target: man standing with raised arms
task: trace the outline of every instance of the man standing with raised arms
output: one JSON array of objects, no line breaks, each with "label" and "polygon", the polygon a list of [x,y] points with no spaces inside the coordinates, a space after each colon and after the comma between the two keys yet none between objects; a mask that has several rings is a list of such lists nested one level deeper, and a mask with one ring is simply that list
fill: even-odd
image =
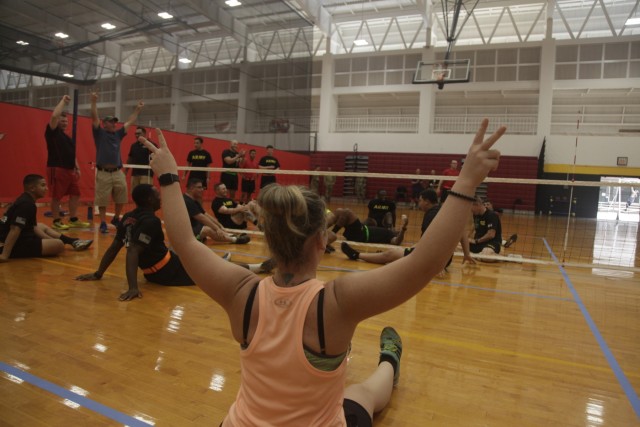
[{"label": "man standing with raised arms", "polygon": [[130,126],[135,123],[139,114],[144,107],[144,102],[140,100],[132,113],[121,129],[116,129],[117,118],[113,116],[106,116],[102,119],[103,127],[100,126],[100,120],[97,107],[98,92],[91,92],[91,111],[93,135],[96,151],[96,165],[97,171],[95,185],[95,204],[99,207],[100,222],[100,233],[108,233],[106,221],[106,208],[112,195],[115,203],[115,215],[111,222],[113,225],[117,226],[123,206],[128,202],[128,195],[126,177],[122,170],[122,162],[120,150],[122,140]]},{"label": "man standing with raised arms", "polygon": [[[89,227],[91,223],[80,221],[77,216],[77,211],[80,195],[79,185],[80,171],[76,157],[76,143],[65,131],[68,126],[68,119],[66,114],[63,110],[69,104],[71,99],[68,95],[64,95],[53,111],[45,132],[48,155],[47,160],[47,178],[51,188],[51,208],[53,219],[53,228],[60,230],[66,230],[71,227],[84,228]],[[69,203],[70,221],[68,225],[62,222],[60,214],[60,204],[62,197],[69,195]]]}]

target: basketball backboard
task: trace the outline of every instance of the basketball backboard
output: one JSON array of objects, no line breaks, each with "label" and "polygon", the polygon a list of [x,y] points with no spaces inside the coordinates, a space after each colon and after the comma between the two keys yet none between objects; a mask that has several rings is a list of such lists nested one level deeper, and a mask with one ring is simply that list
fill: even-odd
[{"label": "basketball backboard", "polygon": [[419,61],[412,82],[414,84],[437,84],[441,89],[445,84],[454,83],[464,83],[470,81],[470,59],[461,59],[459,60],[444,60],[436,62],[427,62]]}]

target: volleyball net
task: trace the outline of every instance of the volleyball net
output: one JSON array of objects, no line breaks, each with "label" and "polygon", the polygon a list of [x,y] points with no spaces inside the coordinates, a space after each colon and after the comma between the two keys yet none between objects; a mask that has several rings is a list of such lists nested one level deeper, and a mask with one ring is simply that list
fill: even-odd
[{"label": "volleyball net", "polygon": [[[588,181],[494,178],[489,177],[478,189],[476,195],[487,201],[500,218],[503,244],[498,255],[485,257],[498,261],[527,264],[555,264],[596,269],[605,275],[622,276],[639,272],[637,250],[640,215],[640,178],[604,178],[600,181]],[[409,222],[402,246],[409,247],[420,239],[423,213],[417,206],[418,190],[433,187],[441,180],[451,180],[455,178],[438,175],[368,173],[320,170],[316,171],[289,170],[238,169],[239,183],[234,199],[241,200],[241,173],[256,174],[256,191],[250,197],[257,198],[261,174],[275,175],[278,183],[309,186],[324,197],[329,209],[350,208],[362,222],[369,216],[369,201],[377,198],[380,190],[384,190],[386,199],[396,204],[395,228],[399,230],[402,215],[406,215]],[[212,177],[205,197],[205,208],[210,211],[211,207],[206,202],[216,197],[212,186],[219,181],[220,173],[229,170],[224,168],[204,168],[178,167],[182,170],[208,171]],[[374,252],[383,250],[390,245],[350,242],[361,251]],[[334,246],[339,251],[339,243],[345,238],[339,234],[339,241]],[[414,185],[418,180],[423,186]],[[455,255],[463,255],[458,249]],[[470,236],[474,237],[471,225]]]}]

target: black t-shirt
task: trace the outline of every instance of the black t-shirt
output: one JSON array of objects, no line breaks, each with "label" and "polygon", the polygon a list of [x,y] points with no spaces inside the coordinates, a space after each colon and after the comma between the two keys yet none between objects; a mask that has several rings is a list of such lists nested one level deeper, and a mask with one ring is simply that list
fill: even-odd
[{"label": "black t-shirt", "polygon": [[45,137],[48,152],[47,163],[47,167],[58,167],[68,169],[75,169],[76,147],[74,141],[63,131],[59,128],[51,129],[50,125],[46,124]]},{"label": "black t-shirt", "polygon": [[[269,169],[275,170],[280,168],[279,161],[275,157],[266,155],[262,157],[259,162],[259,166],[268,167],[266,166],[272,167]],[[269,184],[276,182],[276,176],[269,174],[262,174],[261,179],[261,188]]]},{"label": "black t-shirt", "polygon": [[187,161],[191,166],[196,167],[206,167],[213,162],[210,153],[205,150],[193,150],[188,153]]},{"label": "black t-shirt", "polygon": [[[239,154],[239,153],[230,149],[227,149],[223,151],[221,156],[222,160],[222,167],[225,168],[239,168],[239,163],[235,162],[231,164],[226,163],[224,159],[227,157],[231,157],[232,158]],[[236,174],[236,172],[231,172],[231,174]],[[230,172],[226,172],[224,173],[228,173]]]},{"label": "black t-shirt", "polygon": [[488,231],[492,229],[496,230],[496,234],[494,238],[487,242],[483,242],[485,245],[490,243],[494,244],[498,248],[500,247],[502,242],[501,227],[501,223],[497,214],[491,210],[487,209],[483,215],[474,215],[474,221],[475,231],[474,238],[478,239],[485,235]]},{"label": "black t-shirt", "polygon": [[[150,151],[143,145],[136,141],[131,145],[128,156],[130,164],[141,165],[149,165],[149,159]],[[149,176],[153,176],[153,171],[146,169],[140,169],[134,168],[132,171],[132,176],[145,176],[150,173]]]},{"label": "black t-shirt", "polygon": [[205,210],[199,202],[188,195],[183,194],[183,196],[190,220],[191,226],[193,228],[199,224],[201,224],[193,218],[199,214],[205,214]]},{"label": "black t-shirt", "polygon": [[220,208],[224,206],[230,209],[237,207],[237,203],[233,200],[229,198],[217,197],[212,201],[211,206],[215,216],[224,228],[234,229],[238,229],[240,227],[234,223],[229,214],[223,214],[218,212]]},{"label": "black t-shirt", "polygon": [[140,254],[138,262],[138,267],[142,269],[152,267],[165,257],[168,250],[165,244],[161,221],[149,208],[137,208],[134,210],[126,213],[123,217],[117,229],[116,239],[121,239],[127,248],[132,242],[141,245],[145,248]]},{"label": "black t-shirt", "polygon": [[9,232],[11,226],[14,225],[22,229],[20,236],[21,237],[29,233],[34,233],[34,228],[37,224],[37,216],[36,218],[37,208],[35,202],[32,196],[27,193],[22,193],[9,208],[0,220],[0,241],[4,242]]},{"label": "black t-shirt", "polygon": [[440,205],[435,205],[427,210],[424,214],[423,220],[421,228],[421,234],[425,234],[424,233],[430,225],[433,220],[436,216],[439,211],[440,207]]},{"label": "black t-shirt", "polygon": [[368,211],[369,209],[368,217],[373,218],[376,222],[378,226],[383,227],[383,222],[384,217],[389,211],[392,215],[393,223],[395,226],[396,218],[396,205],[394,201],[382,199],[372,199],[368,205]]}]

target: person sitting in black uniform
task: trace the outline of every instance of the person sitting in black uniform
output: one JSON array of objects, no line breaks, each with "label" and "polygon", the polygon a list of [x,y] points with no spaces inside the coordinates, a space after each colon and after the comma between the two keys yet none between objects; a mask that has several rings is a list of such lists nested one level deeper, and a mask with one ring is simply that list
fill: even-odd
[{"label": "person sitting in black uniform", "polygon": [[8,262],[10,258],[29,258],[54,256],[60,254],[64,249],[64,245],[68,244],[78,251],[88,249],[93,241],[69,237],[54,230],[45,225],[37,222],[37,211],[36,200],[45,196],[48,190],[46,181],[42,175],[30,174],[24,177],[23,184],[24,193],[17,198],[0,220],[0,262]]},{"label": "person sitting in black uniform", "polygon": [[[493,211],[487,208],[480,197],[476,198],[472,205],[472,210],[475,230],[474,234],[474,238],[470,239],[470,252],[483,255],[495,255],[500,253],[502,242],[502,230],[499,216]],[[488,261],[488,259],[481,259],[484,261]]]},{"label": "person sitting in black uniform", "polygon": [[328,228],[333,227],[333,232],[337,233],[340,229],[344,228],[343,234],[345,238],[351,241],[366,243],[379,243],[396,245],[400,245],[403,241],[409,219],[404,214],[402,217],[402,228],[397,232],[391,229],[362,224],[354,212],[346,208],[339,208],[334,211],[332,216],[328,218]]},{"label": "person sitting in black uniform", "polygon": [[[382,264],[387,264],[408,255],[412,253],[415,247],[403,248],[392,248],[381,252],[369,253],[362,253],[353,248],[346,242],[342,242],[341,247],[342,252],[351,260],[356,260],[360,259],[369,263]],[[436,191],[432,189],[422,190],[418,198],[418,208],[424,212],[423,221],[421,227],[421,235],[425,233],[427,229],[435,218],[440,209],[438,202],[438,197]],[[460,242],[464,255],[462,263],[475,264],[475,261],[471,256],[469,249],[469,242],[466,233],[462,234]],[[452,261],[453,255],[445,267],[445,271]]]},{"label": "person sitting in black uniform", "polygon": [[[215,216],[222,226],[227,229],[247,229],[247,215],[250,213],[248,205],[240,205],[231,198],[228,197],[229,191],[224,183],[218,183],[214,185],[214,189],[216,196],[212,202],[211,208]],[[251,215],[249,219],[254,220],[253,215]]]},{"label": "person sitting in black uniform", "polygon": [[220,242],[241,244],[245,244],[250,241],[250,237],[245,233],[236,236],[236,235],[226,232],[218,220],[207,213],[202,206],[204,186],[201,180],[197,178],[188,179],[187,186],[187,191],[183,196],[194,234],[200,241],[205,242],[207,238]]},{"label": "person sitting in black uniform", "polygon": [[132,196],[137,208],[125,214],[117,228],[117,232],[112,243],[103,256],[98,269],[94,272],[77,276],[76,280],[85,281],[101,279],[103,275],[114,260],[119,252],[123,247],[127,247],[126,266],[126,273],[128,284],[128,290],[120,295],[119,300],[126,301],[143,296],[138,287],[137,276],[137,270],[139,266],[148,282],[170,286],[183,286],[194,285],[193,281],[186,272],[178,256],[167,248],[161,222],[155,213],[160,207],[160,192],[150,184],[140,184],[132,191]]},{"label": "person sitting in black uniform", "polygon": [[387,199],[387,194],[385,190],[379,190],[377,194],[377,198],[371,200],[368,205],[368,217],[365,221],[365,224],[369,226],[381,227],[389,229],[395,228],[396,220],[396,204],[394,201]]}]

